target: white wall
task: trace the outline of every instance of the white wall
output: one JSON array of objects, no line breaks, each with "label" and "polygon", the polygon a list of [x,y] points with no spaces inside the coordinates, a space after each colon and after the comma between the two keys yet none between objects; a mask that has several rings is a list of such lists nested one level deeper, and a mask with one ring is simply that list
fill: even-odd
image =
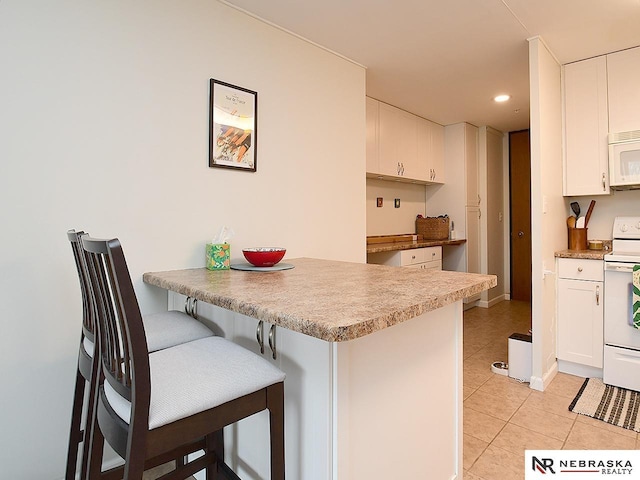
[{"label": "white wall", "polygon": [[[418,214],[425,215],[425,186],[413,184],[373,179],[366,179],[366,228],[368,236],[383,235],[410,234],[416,233],[415,226],[415,219]],[[377,207],[377,197],[383,198],[383,207]],[[400,198],[400,208],[395,208],[395,198]]]},{"label": "white wall", "polygon": [[[98,237],[118,236],[123,243],[143,312],[165,309],[166,294],[141,282],[142,272],[204,266],[204,244],[224,224],[236,231],[231,256],[240,257],[242,246],[281,245],[288,248],[287,258],[305,256],[365,262],[365,71],[360,67],[213,0],[110,2],[7,0],[0,2],[0,194],[2,237],[0,293],[4,307],[0,348],[3,399],[0,417],[0,461],[5,479],[60,479],[63,474],[81,317],[79,289],[66,234],[68,228],[83,229]],[[258,157],[256,173],[208,168],[209,78],[217,78],[258,92]]]},{"label": "white wall", "polygon": [[555,277],[553,273],[555,262],[554,252],[566,248],[566,219],[565,202],[562,196],[562,128],[560,65],[540,37],[529,40],[531,123],[531,211],[532,233],[532,319],[533,349],[531,387],[542,391],[556,373],[556,344]]},{"label": "white wall", "polygon": [[[591,200],[596,201],[588,226],[587,236],[589,240],[598,239],[603,240],[612,238],[612,232],[613,222],[616,216],[640,216],[640,190],[631,190],[629,191],[612,191],[612,195],[602,195],[591,197],[586,196],[582,197],[567,197],[565,200],[567,217],[571,214],[570,203],[576,201],[580,204],[581,210],[581,216],[585,216]],[[567,235],[565,232],[565,240]]]}]

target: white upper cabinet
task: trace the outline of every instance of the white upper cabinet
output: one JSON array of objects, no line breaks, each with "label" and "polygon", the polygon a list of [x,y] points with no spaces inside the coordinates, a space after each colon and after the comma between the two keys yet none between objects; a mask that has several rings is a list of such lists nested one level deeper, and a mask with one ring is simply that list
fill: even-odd
[{"label": "white upper cabinet", "polygon": [[366,99],[366,166],[367,172],[379,172],[379,153],[378,149],[379,143],[379,102],[368,97]]},{"label": "white upper cabinet", "polygon": [[426,166],[426,170],[427,180],[431,183],[444,183],[445,179],[444,172],[444,127],[440,125],[425,119],[417,117],[418,133],[418,157],[421,163]]},{"label": "white upper cabinet", "polygon": [[630,49],[606,55],[608,79],[609,111],[609,131],[615,133],[640,130],[640,47]]},{"label": "white upper cabinet", "polygon": [[444,127],[392,106],[367,97],[366,104],[367,141],[366,145],[367,161],[367,176],[423,184],[444,183]]},{"label": "white upper cabinet", "polygon": [[607,110],[607,58],[603,56],[563,66],[564,134],[564,176],[563,195],[568,196],[595,195],[609,194],[608,153],[608,134],[609,128]]}]

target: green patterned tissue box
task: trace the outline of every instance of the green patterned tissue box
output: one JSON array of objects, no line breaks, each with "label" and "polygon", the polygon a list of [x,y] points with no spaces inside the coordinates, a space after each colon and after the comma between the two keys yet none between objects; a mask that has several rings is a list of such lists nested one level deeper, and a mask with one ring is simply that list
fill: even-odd
[{"label": "green patterned tissue box", "polygon": [[226,243],[222,244],[214,244],[208,243],[206,246],[206,268],[210,270],[226,270],[230,269],[230,245]]}]

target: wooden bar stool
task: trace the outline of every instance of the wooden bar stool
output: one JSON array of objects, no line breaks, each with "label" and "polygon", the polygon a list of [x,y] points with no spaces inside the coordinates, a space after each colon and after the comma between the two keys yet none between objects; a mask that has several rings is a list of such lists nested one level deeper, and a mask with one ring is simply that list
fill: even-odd
[{"label": "wooden bar stool", "polygon": [[[65,480],[75,480],[79,462],[81,466],[80,478],[85,479],[87,467],[86,461],[90,442],[90,431],[87,427],[88,421],[83,422],[82,413],[86,409],[86,419],[93,417],[95,393],[93,388],[99,361],[94,354],[95,346],[95,317],[90,296],[91,292],[84,253],[80,241],[84,233],[71,230],[66,233],[71,245],[80,284],[83,308],[83,321],[79,349],[72,412]],[[168,311],[144,316],[143,320],[149,351],[156,351],[190,341],[212,336],[211,330],[190,315],[177,311]],[[81,461],[78,457],[79,446],[84,441]],[[85,393],[87,383],[90,391]],[[85,405],[85,394],[87,400]]]},{"label": "wooden bar stool", "polygon": [[204,455],[182,466],[178,461],[176,470],[162,478],[183,479],[205,468],[208,480],[216,480],[218,471],[224,471],[224,478],[238,478],[224,462],[220,441],[222,428],[268,408],[270,417],[271,480],[284,480],[284,373],[263,358],[221,337],[208,337],[150,353],[147,347],[145,328],[120,243],[117,239],[101,240],[83,237],[82,244],[86,252],[96,315],[101,367],[96,409],[98,426],[93,433],[89,479],[99,479],[103,439],[125,460],[123,480],[140,480],[146,466],[184,457],[188,453],[204,449]]}]

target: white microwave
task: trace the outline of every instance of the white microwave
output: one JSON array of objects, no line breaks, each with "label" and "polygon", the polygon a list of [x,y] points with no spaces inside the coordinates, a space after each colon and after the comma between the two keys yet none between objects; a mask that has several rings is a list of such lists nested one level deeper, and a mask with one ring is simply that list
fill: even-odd
[{"label": "white microwave", "polygon": [[609,134],[609,164],[610,186],[613,189],[623,190],[624,189],[640,189],[640,130],[635,131]]}]

